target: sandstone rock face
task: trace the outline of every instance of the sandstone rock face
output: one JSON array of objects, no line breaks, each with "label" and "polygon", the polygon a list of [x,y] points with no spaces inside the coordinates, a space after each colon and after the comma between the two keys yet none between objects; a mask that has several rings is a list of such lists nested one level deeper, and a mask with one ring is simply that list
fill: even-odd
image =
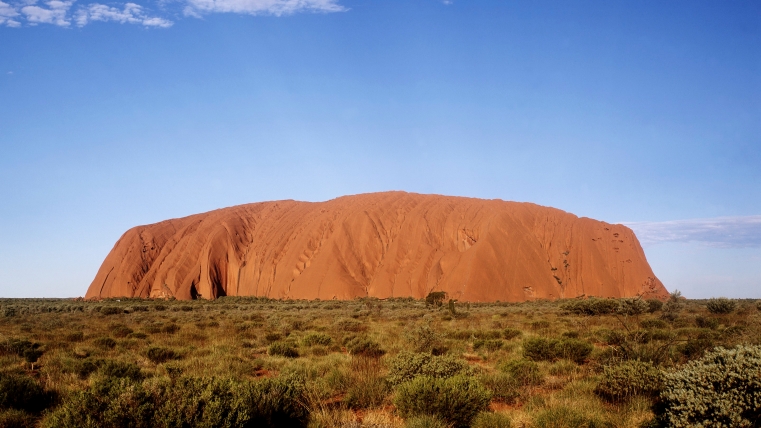
[{"label": "sandstone rock face", "polygon": [[634,232],[622,225],[613,225],[535,204],[392,192],[343,197],[320,203],[281,201],[247,204],[130,229],[121,237],[103,263],[87,293],[86,298],[137,297],[215,298],[221,296],[260,296],[296,299],[352,299],[358,297],[424,297],[431,291],[446,291],[450,297],[464,301],[519,301],[583,296],[623,297],[640,295],[663,298],[668,292],[652,272]]}]

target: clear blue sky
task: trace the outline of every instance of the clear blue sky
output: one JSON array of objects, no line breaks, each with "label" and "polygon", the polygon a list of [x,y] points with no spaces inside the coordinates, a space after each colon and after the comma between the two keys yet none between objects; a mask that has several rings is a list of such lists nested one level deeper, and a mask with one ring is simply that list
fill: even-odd
[{"label": "clear blue sky", "polygon": [[645,249],[653,268],[669,289],[679,288],[687,297],[761,297],[761,1],[541,1],[177,0],[130,3],[4,0],[0,1],[0,296],[82,296],[101,262],[121,234],[130,227],[237,204],[275,199],[324,200],[347,194],[395,190],[535,202],[609,222],[627,222],[647,240]]}]

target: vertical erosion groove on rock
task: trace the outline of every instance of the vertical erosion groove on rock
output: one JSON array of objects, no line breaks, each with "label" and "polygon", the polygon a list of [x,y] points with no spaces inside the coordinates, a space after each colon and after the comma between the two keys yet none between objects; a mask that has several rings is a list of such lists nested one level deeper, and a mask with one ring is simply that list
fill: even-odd
[{"label": "vertical erosion groove on rock", "polygon": [[575,216],[557,209],[527,203],[390,192],[343,197],[320,203],[281,201],[246,204],[130,229],[121,237],[103,263],[87,293],[86,298],[137,297],[215,298],[227,295],[301,299],[350,299],[358,297],[424,297],[431,291],[446,291],[450,297],[464,301],[517,301],[585,296],[618,297],[665,297],[667,291],[653,273],[633,232],[626,227]]}]

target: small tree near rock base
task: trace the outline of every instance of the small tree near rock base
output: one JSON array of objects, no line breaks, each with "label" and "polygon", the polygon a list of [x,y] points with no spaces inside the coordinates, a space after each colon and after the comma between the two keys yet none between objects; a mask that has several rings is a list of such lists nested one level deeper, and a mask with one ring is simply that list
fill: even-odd
[{"label": "small tree near rock base", "polygon": [[427,305],[431,305],[435,306],[440,307],[442,306],[444,301],[447,297],[447,293],[443,291],[432,291],[426,296],[425,301]]}]

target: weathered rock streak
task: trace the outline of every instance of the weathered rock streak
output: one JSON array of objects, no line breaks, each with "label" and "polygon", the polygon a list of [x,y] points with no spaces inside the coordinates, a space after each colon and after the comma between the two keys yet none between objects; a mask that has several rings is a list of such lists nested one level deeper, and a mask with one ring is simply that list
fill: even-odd
[{"label": "weathered rock streak", "polygon": [[593,220],[536,204],[393,192],[345,196],[325,202],[313,203],[288,200],[247,204],[132,228],[118,240],[87,291],[86,298],[137,297],[215,298],[223,295],[302,299],[350,299],[358,297],[423,297],[431,291],[446,291],[451,297],[464,301],[518,301],[589,296],[616,297],[636,296],[663,297],[667,292],[649,266],[637,238],[629,228]]}]

